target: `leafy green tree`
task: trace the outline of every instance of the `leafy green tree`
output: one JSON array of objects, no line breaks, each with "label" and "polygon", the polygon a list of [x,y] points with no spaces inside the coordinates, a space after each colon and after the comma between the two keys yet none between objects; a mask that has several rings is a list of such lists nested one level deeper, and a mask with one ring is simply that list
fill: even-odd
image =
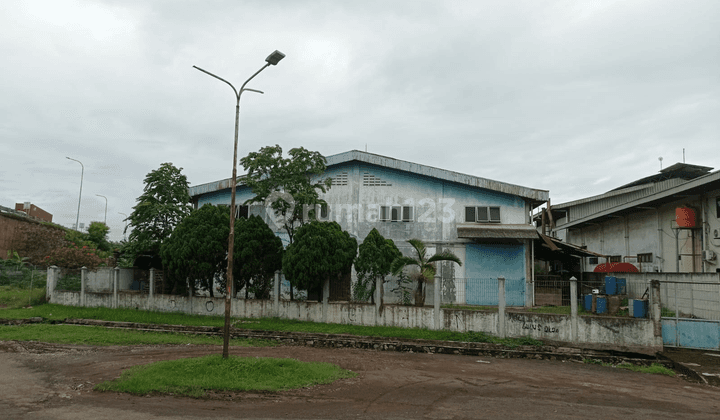
[{"label": "leafy green tree", "polygon": [[176,293],[185,294],[187,285],[193,289],[197,286],[210,292],[210,296],[214,296],[213,281],[216,277],[223,276],[226,271],[226,261],[228,248],[229,222],[229,215],[225,208],[206,204],[183,219],[169,237],[163,243],[160,249],[166,280],[166,288],[171,288],[170,293]]},{"label": "leafy green tree", "polygon": [[99,250],[108,252],[112,250],[111,245],[107,239],[107,236],[109,232],[109,227],[105,223],[99,222],[91,222],[88,228],[88,240],[92,242],[97,248]]},{"label": "leafy green tree", "polygon": [[376,283],[376,279],[380,279],[384,280],[387,275],[391,273],[391,265],[394,260],[402,256],[402,255],[392,240],[384,238],[374,227],[360,245],[358,255],[354,263],[358,278],[354,288],[355,300],[366,301],[369,297],[371,302],[375,304],[374,297]]},{"label": "leafy green tree", "polygon": [[416,254],[415,258],[403,256],[394,260],[391,266],[391,271],[394,275],[398,275],[407,266],[416,266],[420,269],[416,277],[417,279],[417,287],[415,291],[415,306],[424,306],[425,301],[426,289],[425,285],[428,281],[432,281],[436,273],[436,268],[434,263],[440,261],[452,261],[462,266],[462,264],[459,258],[450,251],[446,251],[432,256],[428,258],[425,244],[418,239],[411,239],[406,242],[411,244],[414,249]]},{"label": "leafy green tree", "polygon": [[[240,160],[247,173],[245,182],[256,196],[246,201],[246,204],[255,203],[265,203],[268,198],[272,200],[269,204],[278,216],[282,217],[282,227],[287,233],[292,245],[297,229],[309,220],[303,218],[303,209],[308,208],[314,209],[317,204],[326,204],[324,200],[319,198],[319,192],[326,192],[331,186],[331,178],[319,179],[326,169],[326,159],[318,152],[309,151],[301,147],[291,149],[288,153],[289,157],[283,157],[280,145],[262,147],[259,152],[252,152]],[[292,196],[292,200],[283,199],[277,193],[285,193]],[[314,210],[309,210],[309,219],[314,218]]]},{"label": "leafy green tree", "polygon": [[357,253],[357,241],[341,228],[337,222],[328,222],[312,221],[299,228],[294,242],[287,247],[282,259],[282,265],[284,273],[294,287],[305,290],[322,290],[323,281],[337,279],[350,268]]},{"label": "leafy green tree", "polygon": [[[275,271],[280,270],[282,266],[283,245],[281,239],[277,237],[261,217],[253,215],[246,219],[242,218],[236,220],[235,233],[233,279],[236,291],[245,288],[245,298],[249,299],[249,294],[253,292],[255,299],[269,299],[273,283],[273,278]],[[220,283],[225,290],[227,280],[224,276]]]},{"label": "leafy green tree", "polygon": [[189,185],[186,176],[181,173],[182,168],[177,168],[170,163],[163,163],[159,168],[148,173],[144,180],[145,185],[143,194],[137,199],[137,203],[129,217],[127,229],[132,228],[128,242],[123,251],[137,256],[142,254],[159,255],[161,245],[170,235],[183,218],[190,214],[192,209],[188,189]]}]

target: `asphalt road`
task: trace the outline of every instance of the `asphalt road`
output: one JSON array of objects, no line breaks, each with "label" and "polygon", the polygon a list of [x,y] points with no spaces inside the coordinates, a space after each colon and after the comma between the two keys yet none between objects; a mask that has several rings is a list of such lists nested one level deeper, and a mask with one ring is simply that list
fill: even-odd
[{"label": "asphalt road", "polygon": [[351,349],[322,349],[292,346],[268,348],[233,348],[231,353],[246,356],[290,357],[306,361],[327,361],[358,373],[358,377],[316,387],[273,393],[214,393],[203,399],[159,395],[141,396],[91,391],[94,384],[120,376],[122,370],[134,365],[160,360],[198,356],[222,351],[218,346],[158,346],[106,347],[72,346],[37,343],[0,342],[0,419],[64,419],[81,420],[247,418],[279,419],[334,418],[383,419],[514,419],[710,419],[720,419],[720,389],[703,384],[690,383],[680,378],[636,373],[607,367],[571,362],[522,359],[499,359],[452,355],[385,352]]}]

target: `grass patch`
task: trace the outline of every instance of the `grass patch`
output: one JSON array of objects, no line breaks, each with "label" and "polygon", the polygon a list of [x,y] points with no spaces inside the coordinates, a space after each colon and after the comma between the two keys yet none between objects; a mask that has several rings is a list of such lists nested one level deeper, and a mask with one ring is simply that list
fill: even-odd
[{"label": "grass patch", "polygon": [[495,306],[477,306],[461,305],[449,304],[445,304],[440,307],[444,309],[461,310],[484,311],[492,311],[497,312],[499,307]]},{"label": "grass patch", "polygon": [[[442,330],[438,331],[425,329],[378,326],[361,326],[342,324],[329,324],[273,318],[264,318],[260,319],[235,319],[233,325],[237,328],[256,330],[339,334],[406,339],[417,339],[493,343],[513,347],[524,345],[541,346],[543,342],[529,337],[503,339],[480,332],[457,332]],[[0,310],[0,318],[17,319],[33,317],[41,317],[45,319],[62,321],[68,318],[96,319],[111,321],[198,326],[211,326],[220,327],[224,325],[224,318],[220,316],[191,315],[182,313],[157,312],[120,308],[116,309],[76,307],[51,304],[46,304],[28,309]]]},{"label": "grass patch", "polygon": [[648,373],[653,374],[660,374],[670,376],[675,376],[675,372],[660,364],[654,363],[649,366],[638,366],[627,363],[623,363],[616,366],[617,368],[630,370],[636,372]]},{"label": "grass patch", "polygon": [[93,319],[123,322],[133,322],[155,324],[166,324],[196,326],[213,326],[220,327],[224,325],[224,318],[220,316],[193,315],[176,312],[159,312],[122,308],[115,309],[100,307],[95,308],[66,306],[54,304],[44,304],[30,309],[17,309],[0,311],[0,318],[15,319],[22,319],[32,317],[41,317],[48,320],[62,321],[68,318]]},{"label": "grass patch", "polygon": [[[571,306],[545,306],[541,307],[527,308],[528,312],[540,313],[563,314],[567,315],[571,315]],[[585,310],[582,305],[578,304],[578,315],[591,314],[591,312]]]},{"label": "grass patch", "polygon": [[583,362],[587,364],[593,364],[622,369],[629,370],[635,372],[647,373],[652,374],[659,374],[669,376],[675,376],[675,372],[660,364],[654,363],[649,366],[641,366],[635,365],[628,363],[622,363],[617,365],[613,365],[609,363],[605,363],[599,360],[593,359],[584,359]]},{"label": "grass patch", "polygon": [[[0,287],[0,306],[5,306],[5,309],[17,309],[31,305],[42,305],[45,301],[45,295],[46,291],[44,285],[32,289],[20,287],[15,285],[5,285]],[[0,318],[5,317],[5,312],[0,308]]]},{"label": "grass patch", "polygon": [[99,384],[93,389],[104,391],[116,391],[143,395],[152,392],[178,394],[199,397],[204,395],[206,390],[233,391],[277,391],[330,383],[338,379],[357,376],[356,374],[328,363],[314,362],[309,363],[288,359],[230,357],[224,360],[219,354],[196,358],[190,358],[160,362],[134,367],[123,372],[120,378]]},{"label": "grass patch", "polygon": [[[37,341],[66,344],[94,345],[98,346],[113,345],[156,345],[165,344],[184,345],[189,344],[212,345],[223,345],[223,336],[212,336],[157,332],[148,332],[118,329],[110,329],[102,327],[88,326],[37,324],[28,324],[20,326],[0,326],[0,340]],[[230,339],[230,346],[258,347],[275,345],[274,341],[255,339]]]},{"label": "grass patch", "polygon": [[[664,307],[662,308],[661,309],[661,317],[674,317],[676,316],[676,312]],[[650,310],[649,307],[648,310]]]},{"label": "grass patch", "polygon": [[[571,306],[542,306],[544,307],[530,308],[527,309],[528,312],[541,313],[561,314],[570,315],[571,313]],[[579,314],[582,308],[578,307],[578,312]]]}]

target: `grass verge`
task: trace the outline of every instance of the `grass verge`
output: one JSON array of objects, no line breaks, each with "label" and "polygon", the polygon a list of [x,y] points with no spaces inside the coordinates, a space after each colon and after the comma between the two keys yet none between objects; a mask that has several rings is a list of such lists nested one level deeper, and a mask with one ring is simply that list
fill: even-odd
[{"label": "grass verge", "polygon": [[[6,309],[17,309],[25,307],[29,305],[42,305],[45,301],[45,294],[46,292],[44,286],[32,289],[10,285],[0,286],[0,307],[6,307]],[[0,312],[0,318],[2,317],[3,312]]]},{"label": "grass verge", "polygon": [[583,363],[589,364],[593,364],[622,369],[629,370],[635,372],[647,373],[652,374],[659,374],[669,376],[675,376],[675,372],[660,364],[654,363],[649,366],[639,366],[628,363],[622,363],[617,365],[613,365],[609,363],[605,363],[598,360],[592,359],[584,359]]},{"label": "grass verge", "polygon": [[224,360],[219,354],[196,358],[188,358],[154,363],[131,368],[123,372],[120,378],[96,385],[95,390],[125,392],[142,395],[153,392],[185,395],[196,397],[204,396],[206,390],[247,391],[275,391],[307,387],[314,385],[330,383],[338,379],[357,376],[356,374],[328,363],[314,362],[309,363],[288,359],[230,357]]},{"label": "grass verge", "polygon": [[[223,345],[223,336],[211,336],[156,332],[148,332],[118,329],[110,329],[102,327],[65,325],[30,324],[19,326],[0,326],[0,340],[37,341],[66,344],[95,345],[99,346],[112,345],[158,345],[163,344],[184,345],[189,344],[212,345]],[[276,345],[274,341],[255,339],[230,339],[230,346],[254,347],[271,346]]]},{"label": "grass verge", "polygon": [[33,317],[41,317],[47,320],[62,321],[68,318],[91,319],[124,322],[133,322],[155,324],[165,324],[199,326],[209,326],[222,327],[225,319],[221,316],[192,315],[176,312],[159,312],[122,308],[115,309],[100,307],[95,308],[66,306],[54,304],[44,304],[27,309],[8,309],[0,310],[0,318],[13,319],[21,319]]},{"label": "grass verge", "polygon": [[497,312],[499,307],[495,306],[479,306],[463,305],[449,304],[445,304],[440,307],[444,309],[461,310],[484,311],[490,311]]},{"label": "grass verge", "polygon": [[[361,326],[342,324],[329,324],[273,318],[264,318],[260,319],[234,319],[234,327],[255,330],[338,334],[405,339],[417,339],[491,343],[500,344],[512,348],[524,345],[539,346],[543,344],[541,341],[528,337],[502,339],[482,332],[455,332],[451,331],[379,326]],[[89,308],[46,304],[28,309],[0,310],[0,318],[16,319],[34,317],[41,317],[48,320],[62,321],[69,318],[95,319],[112,321],[199,326],[209,326],[222,327],[225,319],[220,316],[191,315],[180,313],[155,312],[131,309]]]}]

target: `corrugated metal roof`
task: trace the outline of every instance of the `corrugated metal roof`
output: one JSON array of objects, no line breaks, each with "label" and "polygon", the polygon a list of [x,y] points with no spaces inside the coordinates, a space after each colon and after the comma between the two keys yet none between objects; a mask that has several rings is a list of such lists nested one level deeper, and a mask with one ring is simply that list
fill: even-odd
[{"label": "corrugated metal roof", "polygon": [[594,220],[598,218],[606,216],[640,206],[645,206],[652,205],[653,202],[660,202],[671,199],[675,195],[690,192],[694,190],[701,192],[717,188],[717,185],[710,187],[710,183],[720,184],[720,170],[706,175],[663,190],[604,210],[576,219],[562,225],[558,225],[557,229],[565,229]]},{"label": "corrugated metal roof", "polygon": [[[549,191],[529,188],[507,183],[441,169],[356,150],[350,151],[326,157],[328,167],[354,161],[361,162],[435,178],[508,194],[539,202],[546,202],[549,197]],[[189,192],[191,197],[224,189],[230,188],[230,178],[222,180],[190,187]],[[239,183],[242,177],[238,177]]]},{"label": "corrugated metal roof", "polygon": [[581,204],[583,204],[607,198],[625,194],[632,192],[651,188],[654,184],[650,183],[627,188],[620,190],[615,190],[602,194],[572,201],[564,203],[557,204],[553,204],[552,207],[555,210],[563,209]]},{"label": "corrugated metal roof", "polygon": [[532,225],[504,224],[457,224],[457,232],[458,238],[473,239],[535,239],[539,236],[536,228]]}]

